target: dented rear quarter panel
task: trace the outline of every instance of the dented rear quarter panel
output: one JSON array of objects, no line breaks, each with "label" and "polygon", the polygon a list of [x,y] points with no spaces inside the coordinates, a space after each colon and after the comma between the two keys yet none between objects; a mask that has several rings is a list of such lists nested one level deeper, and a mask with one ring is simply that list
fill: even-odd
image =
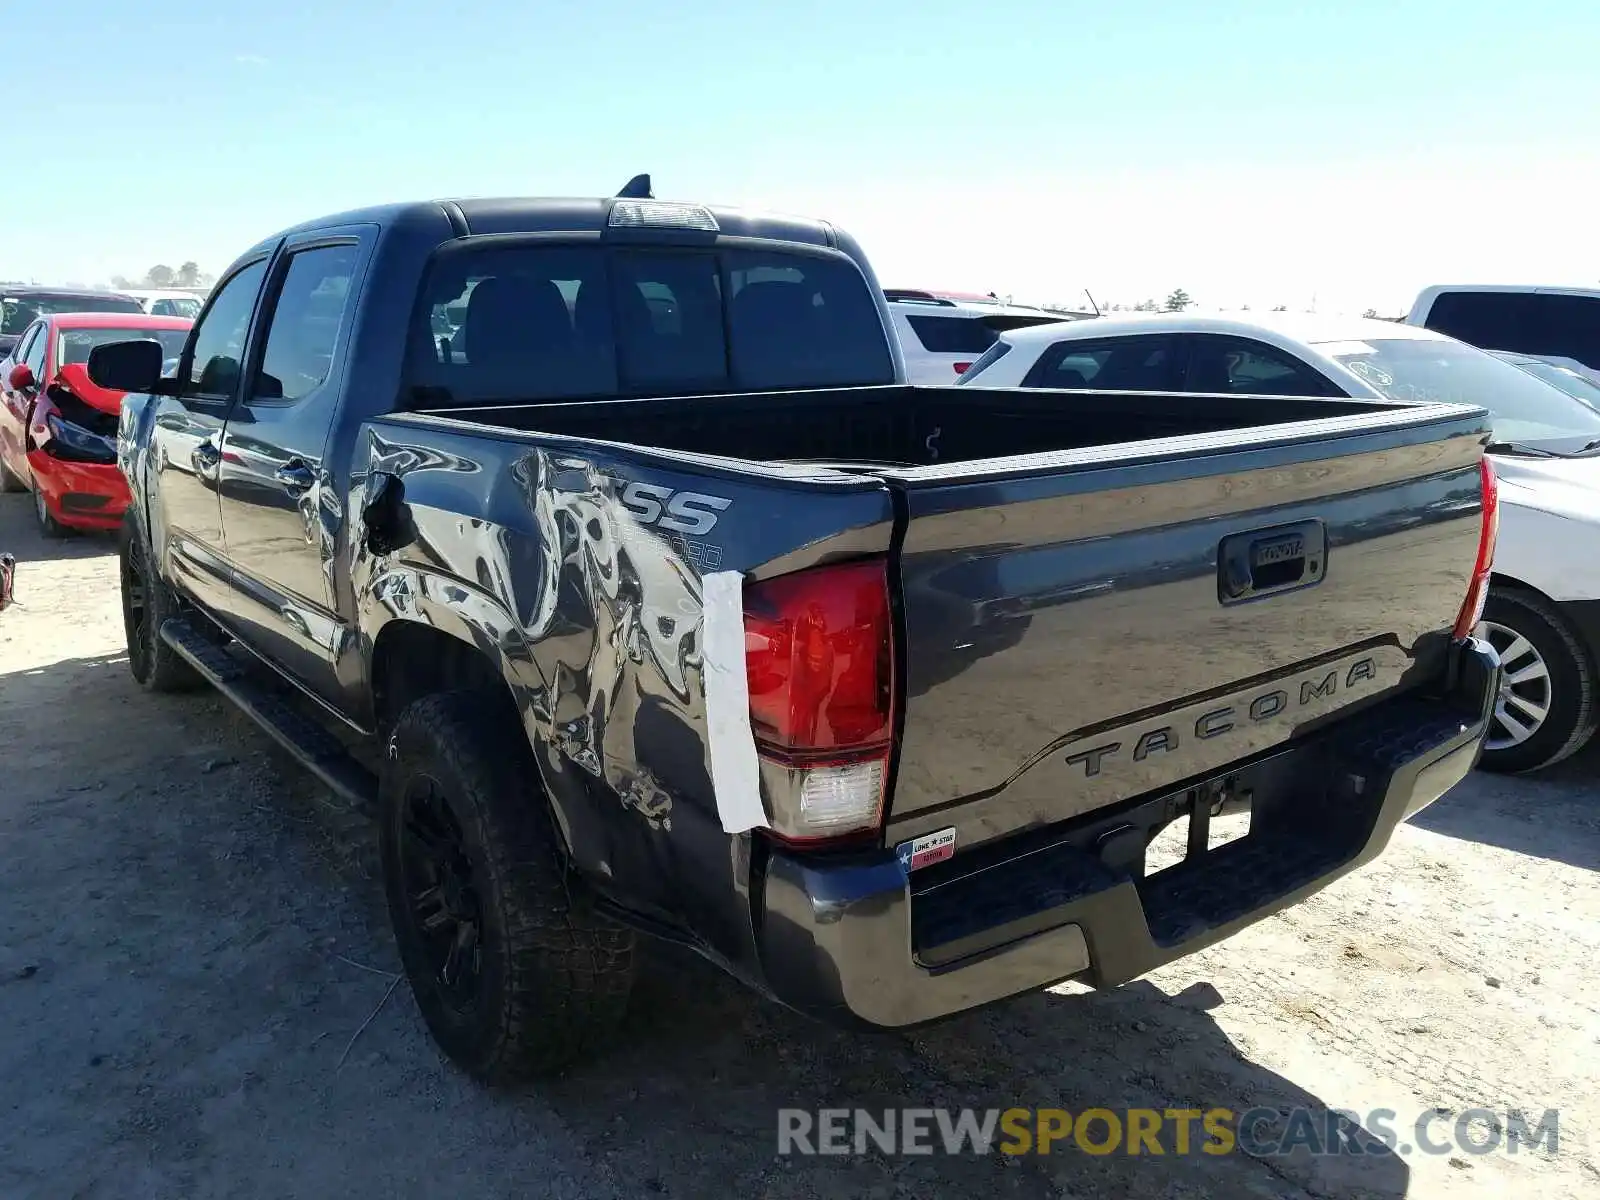
[{"label": "dented rear quarter panel", "polygon": [[[575,866],[634,908],[692,930],[718,957],[735,962],[753,953],[748,915],[750,836],[724,833],[711,781],[701,652],[703,575],[715,571],[775,574],[838,558],[888,551],[893,529],[893,502],[881,481],[805,471],[748,474],[729,462],[543,435],[522,434],[417,415],[380,419],[367,425],[358,444],[350,571],[364,660],[392,621],[421,621],[477,646],[498,663],[515,697]],[[391,554],[372,554],[359,524],[365,480],[380,471],[399,478],[415,540]]]}]

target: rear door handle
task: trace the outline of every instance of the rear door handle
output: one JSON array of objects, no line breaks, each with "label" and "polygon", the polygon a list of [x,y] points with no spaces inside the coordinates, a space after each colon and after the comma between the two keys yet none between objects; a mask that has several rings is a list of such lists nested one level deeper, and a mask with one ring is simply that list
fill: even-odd
[{"label": "rear door handle", "polygon": [[298,494],[309,490],[315,482],[315,475],[309,466],[297,459],[292,459],[275,470],[273,479],[292,493]]}]

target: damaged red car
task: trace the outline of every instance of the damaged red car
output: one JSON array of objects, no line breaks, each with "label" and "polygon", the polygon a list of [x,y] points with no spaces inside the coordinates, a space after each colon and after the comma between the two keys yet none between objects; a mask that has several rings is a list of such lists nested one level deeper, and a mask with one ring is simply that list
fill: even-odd
[{"label": "damaged red car", "polygon": [[161,343],[165,357],[174,368],[193,322],[185,318],[93,312],[47,315],[32,322],[0,364],[0,491],[32,490],[37,523],[45,537],[61,537],[70,529],[115,531],[129,500],[126,483],[116,463],[116,434],[123,393],[98,387],[89,378],[86,365],[91,350],[99,344],[149,338]]}]

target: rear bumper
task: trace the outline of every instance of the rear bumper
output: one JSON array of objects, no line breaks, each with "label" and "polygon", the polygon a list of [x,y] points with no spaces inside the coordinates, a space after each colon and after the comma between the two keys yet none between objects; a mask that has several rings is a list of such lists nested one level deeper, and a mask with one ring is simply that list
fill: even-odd
[{"label": "rear bumper", "polygon": [[117,529],[131,500],[126,480],[117,465],[69,462],[56,458],[41,450],[32,450],[27,456],[32,473],[34,488],[42,494],[49,514],[65,526],[89,529]]},{"label": "rear bumper", "polygon": [[845,862],[822,863],[775,851],[768,863],[761,890],[759,941],[765,984],[782,1002],[835,1023],[891,1028],[911,1026],[1075,977],[1099,987],[1115,986],[1218,941],[1308,896],[1381,853],[1397,825],[1444,794],[1475,767],[1498,683],[1499,661],[1487,644],[1472,640],[1455,647],[1448,691],[1429,698],[1405,696],[1376,704],[1285,749],[1229,773],[1254,791],[1250,835],[1149,877],[1118,867],[1105,849],[1121,832],[1158,828],[1192,793],[1143,799],[1051,829],[1023,835],[907,877],[890,851]]}]

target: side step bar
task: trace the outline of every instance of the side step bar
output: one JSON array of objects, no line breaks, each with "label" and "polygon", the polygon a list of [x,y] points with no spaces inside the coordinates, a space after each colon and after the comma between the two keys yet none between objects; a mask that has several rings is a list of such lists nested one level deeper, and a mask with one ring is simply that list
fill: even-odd
[{"label": "side step bar", "polygon": [[206,636],[181,617],[165,620],[159,635],[206,680],[230,700],[326,786],[355,809],[369,815],[377,812],[375,779],[334,736],[263,681],[246,664],[212,638]]}]

